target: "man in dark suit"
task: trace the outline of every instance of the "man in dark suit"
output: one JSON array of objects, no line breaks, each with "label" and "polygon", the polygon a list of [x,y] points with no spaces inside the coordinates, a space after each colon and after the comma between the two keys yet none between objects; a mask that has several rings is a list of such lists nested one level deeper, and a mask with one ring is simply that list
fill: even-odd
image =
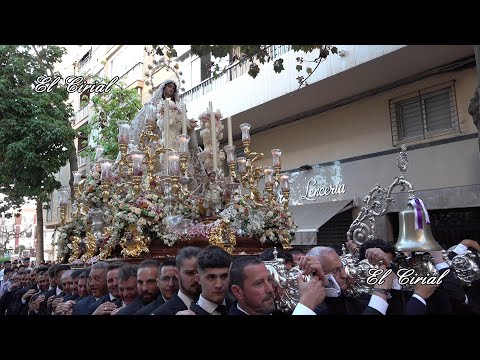
[{"label": "man in dark suit", "polygon": [[50,267],[48,271],[49,281],[50,287],[46,292],[42,292],[32,297],[31,304],[36,302],[36,299],[41,296],[44,300],[41,301],[38,308],[35,305],[33,309],[29,309],[29,314],[47,315],[51,314],[51,302],[53,301],[54,297],[58,295],[62,292],[61,277],[65,271],[70,270],[70,266],[65,264],[55,264]]},{"label": "man in dark suit", "polygon": [[[137,273],[138,269],[137,266],[130,264],[125,264],[120,267],[117,276],[117,280],[120,299],[122,300],[121,306],[125,307],[126,306],[132,303],[136,300],[138,296],[137,277]],[[118,311],[114,312],[118,314]]]},{"label": "man in dark suit", "polygon": [[[331,274],[340,288],[340,294],[334,294],[325,298],[324,302],[314,310],[319,315],[329,314],[332,315],[385,315],[388,307],[387,301],[393,280],[393,273],[387,276],[384,283],[376,285],[375,290],[370,297],[364,298],[350,298],[345,296],[348,286],[346,273],[341,260],[335,249],[328,247],[319,246],[311,249],[304,258],[300,259],[300,269],[304,269],[315,268],[317,274],[322,271],[326,274]],[[382,265],[384,270],[386,265]]]},{"label": "man in dark suit", "polygon": [[[233,261],[230,269],[231,287],[232,293],[237,300],[230,308],[229,315],[268,315],[273,314],[275,307],[274,297],[275,298],[274,280],[273,276],[267,268],[261,258],[254,256],[241,256]],[[294,315],[315,315],[314,311],[315,307],[323,301],[325,297],[325,289],[322,281],[318,275],[315,275],[306,283],[300,275],[298,279],[298,289],[300,294],[300,298],[293,312]]]},{"label": "man in dark suit", "polygon": [[12,277],[12,283],[6,290],[1,299],[2,305],[1,304],[2,311],[4,315],[12,315],[15,310],[15,305],[18,299],[18,294],[23,294],[25,290],[25,275],[23,271],[17,271]]},{"label": "man in dark suit", "polygon": [[94,303],[100,299],[108,293],[107,282],[107,273],[109,269],[109,263],[102,261],[92,264],[91,270],[88,277],[89,281],[90,287],[92,294],[86,298],[76,303],[73,309],[72,315],[91,315],[95,309],[90,309],[89,306]]},{"label": "man in dark suit", "polygon": [[156,300],[159,295],[160,297],[160,290],[157,284],[157,279],[159,275],[159,269],[160,265],[159,261],[149,259],[141,262],[138,268],[137,275],[137,289],[139,298],[132,303],[121,309],[118,313],[118,315],[133,315],[143,307]]},{"label": "man in dark suit", "polygon": [[62,312],[63,307],[61,306],[57,309],[58,305],[62,303],[64,298],[71,295],[71,274],[73,270],[64,271],[60,279],[62,290],[60,293],[55,295],[52,301],[49,314],[60,315]]},{"label": "man in dark suit", "polygon": [[190,306],[190,310],[197,315],[227,315],[231,303],[226,301],[226,296],[229,286],[229,270],[232,260],[230,255],[224,250],[216,246],[210,245],[200,251],[197,261],[198,263],[198,277],[202,290],[197,302],[193,302]]},{"label": "man in dark suit", "polygon": [[118,284],[117,280],[117,276],[119,269],[124,263],[121,261],[116,261],[109,264],[108,271],[106,275],[107,279],[107,293],[101,298],[95,302],[89,305],[89,311],[94,315],[109,315],[116,309],[121,306],[121,302],[119,294]]},{"label": "man in dark suit", "polygon": [[65,302],[69,300],[74,300],[78,298],[79,297],[78,290],[78,280],[79,276],[83,271],[83,269],[79,269],[75,270],[72,270],[70,282],[70,286],[71,294],[68,296],[64,297],[63,302]]},{"label": "man in dark suit", "polygon": [[[28,312],[28,307],[31,299],[33,295],[38,294],[48,289],[48,268],[45,266],[33,269],[30,273],[30,276],[34,275],[35,277],[33,280],[31,285],[23,288],[17,292],[14,308],[11,315],[26,315]],[[38,282],[40,278],[42,282],[41,287]]]},{"label": "man in dark suit", "polygon": [[157,279],[157,285],[160,290],[160,294],[157,299],[153,301],[136,312],[135,311],[135,315],[150,315],[154,310],[158,308],[164,304],[169,300],[178,292],[179,288],[178,277],[176,269],[176,265],[175,260],[169,259],[162,262],[160,266],[159,275]]},{"label": "man in dark suit", "polygon": [[241,256],[233,261],[230,271],[231,287],[231,291],[237,300],[230,309],[229,315],[270,315],[275,309],[275,304],[274,300],[275,296],[273,280],[273,277],[261,259],[255,256]]},{"label": "man in dark suit", "polygon": [[178,293],[158,308],[151,312],[152,315],[174,315],[180,311],[188,310],[192,302],[196,302],[201,292],[201,287],[198,278],[198,274],[197,257],[200,251],[200,248],[191,246],[186,247],[181,249],[176,257],[176,268],[175,273],[178,278],[179,284],[179,288]]}]

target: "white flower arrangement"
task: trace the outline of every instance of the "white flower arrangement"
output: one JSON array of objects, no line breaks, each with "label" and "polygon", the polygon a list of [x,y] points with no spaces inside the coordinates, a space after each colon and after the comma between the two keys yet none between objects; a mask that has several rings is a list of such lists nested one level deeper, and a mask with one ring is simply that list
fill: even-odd
[{"label": "white flower arrangement", "polygon": [[73,247],[71,240],[71,236],[85,237],[87,229],[87,217],[80,217],[73,220],[58,228],[59,233],[57,241],[57,255],[58,259],[64,259],[71,251]]},{"label": "white flower arrangement", "polygon": [[131,194],[121,198],[118,197],[114,199],[112,212],[113,216],[112,221],[113,230],[112,235],[108,240],[110,246],[115,247],[121,240],[128,228],[135,224],[137,232],[151,239],[160,238],[166,245],[171,246],[177,241],[180,236],[174,232],[169,231],[168,227],[167,216],[172,215],[181,215],[186,218],[194,220],[199,218],[199,211],[197,202],[189,196],[180,197],[176,203],[165,202],[163,197],[149,193],[134,199]]},{"label": "white flower arrangement", "polygon": [[269,241],[276,243],[281,243],[290,242],[292,238],[291,234],[296,228],[290,212],[286,211],[282,206],[273,206],[255,207],[246,199],[242,195],[236,194],[231,205],[221,212],[220,216],[229,220],[234,229],[239,229],[245,234],[256,237],[263,243]]}]

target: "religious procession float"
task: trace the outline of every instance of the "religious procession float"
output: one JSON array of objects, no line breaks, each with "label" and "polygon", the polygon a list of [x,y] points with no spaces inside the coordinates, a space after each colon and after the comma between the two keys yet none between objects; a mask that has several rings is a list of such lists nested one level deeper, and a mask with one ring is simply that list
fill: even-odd
[{"label": "religious procession float", "polygon": [[[187,118],[185,104],[175,101],[176,97],[164,98],[164,88],[170,81],[159,87],[131,122],[120,120],[118,139],[119,154],[115,162],[102,158],[103,148],[97,145],[94,163],[85,179],[80,172],[74,172],[74,198],[70,199],[70,187],[61,188],[59,192],[61,223],[57,245],[58,260],[63,263],[86,265],[99,260],[118,258],[138,261],[148,258],[164,259],[175,256],[180,248],[190,245],[202,247],[212,243],[234,254],[257,254],[267,247],[273,246],[288,249],[296,227],[288,209],[289,191],[288,175],[281,173],[281,149],[272,150],[272,166],[258,166],[256,162],[265,155],[251,150],[250,125],[246,123],[240,125],[245,156],[237,157],[233,143],[231,119],[223,119],[220,111],[213,111],[212,103],[196,120]],[[228,143],[220,151],[219,144],[223,138],[224,122],[228,129]],[[203,147],[199,147],[197,133],[202,137]]]}]

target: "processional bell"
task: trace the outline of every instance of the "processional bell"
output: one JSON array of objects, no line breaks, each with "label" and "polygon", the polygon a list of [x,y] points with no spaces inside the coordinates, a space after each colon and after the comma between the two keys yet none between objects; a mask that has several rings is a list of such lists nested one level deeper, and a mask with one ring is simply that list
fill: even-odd
[{"label": "processional bell", "polygon": [[423,211],[420,210],[423,216],[421,217],[423,228],[415,229],[415,214],[417,210],[409,202],[407,208],[399,213],[399,235],[397,243],[395,245],[396,251],[409,252],[416,252],[439,251],[443,249],[435,240],[431,231],[430,224],[426,222],[426,218]]}]

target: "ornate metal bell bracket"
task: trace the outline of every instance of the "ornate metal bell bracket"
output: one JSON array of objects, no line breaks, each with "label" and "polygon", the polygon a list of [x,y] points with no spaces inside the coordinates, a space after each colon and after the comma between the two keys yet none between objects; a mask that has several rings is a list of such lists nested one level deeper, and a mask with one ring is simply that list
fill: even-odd
[{"label": "ornate metal bell bracket", "polygon": [[405,145],[401,145],[401,150],[397,159],[397,166],[400,170],[400,176],[395,178],[392,184],[387,188],[383,188],[378,184],[370,190],[368,194],[362,201],[367,205],[362,207],[358,215],[351,225],[347,233],[347,240],[353,240],[358,246],[362,245],[364,241],[374,239],[375,229],[375,218],[386,214],[390,205],[394,200],[391,196],[392,192],[395,188],[400,187],[400,191],[404,192],[407,187],[408,196],[410,200],[415,198],[414,191],[412,184],[405,179],[405,173],[407,169],[408,162]]}]

